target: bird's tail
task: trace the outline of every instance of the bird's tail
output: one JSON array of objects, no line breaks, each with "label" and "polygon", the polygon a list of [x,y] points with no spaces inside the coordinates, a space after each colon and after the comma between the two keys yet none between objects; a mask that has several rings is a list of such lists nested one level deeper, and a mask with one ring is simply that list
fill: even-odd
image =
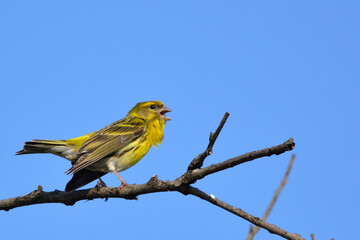
[{"label": "bird's tail", "polygon": [[25,142],[23,149],[17,152],[16,151],[16,155],[28,154],[37,153],[51,153],[67,159],[73,161],[78,159],[80,155],[78,152],[79,149],[83,143],[97,132],[94,132],[80,137],[64,140],[45,140],[35,139],[29,142]]},{"label": "bird's tail", "polygon": [[52,153],[54,150],[54,148],[62,147],[66,146],[66,145],[65,141],[59,140],[46,140],[34,139],[33,141],[25,142],[24,145],[23,149],[17,152],[16,151],[16,155],[26,154],[39,153]]},{"label": "bird's tail", "polygon": [[29,154],[38,153],[51,153],[68,159],[71,160],[79,156],[78,155],[78,154],[71,145],[67,144],[66,140],[47,140],[34,139],[34,140],[29,142],[25,142],[23,149],[15,153],[15,155]]}]

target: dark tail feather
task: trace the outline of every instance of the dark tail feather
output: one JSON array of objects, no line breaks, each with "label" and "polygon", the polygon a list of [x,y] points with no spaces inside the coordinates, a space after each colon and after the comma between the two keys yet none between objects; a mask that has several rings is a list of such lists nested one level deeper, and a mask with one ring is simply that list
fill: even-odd
[{"label": "dark tail feather", "polygon": [[51,149],[52,150],[55,147],[64,146],[66,147],[67,146],[64,140],[43,140],[33,139],[35,140],[29,142],[25,142],[24,146],[22,150],[16,152],[15,155],[27,154],[40,153],[52,153]]},{"label": "dark tail feather", "polygon": [[67,184],[65,190],[67,192],[69,192],[77,189],[93,181],[106,174],[105,172],[92,172],[85,169],[82,169],[74,174],[72,178]]}]

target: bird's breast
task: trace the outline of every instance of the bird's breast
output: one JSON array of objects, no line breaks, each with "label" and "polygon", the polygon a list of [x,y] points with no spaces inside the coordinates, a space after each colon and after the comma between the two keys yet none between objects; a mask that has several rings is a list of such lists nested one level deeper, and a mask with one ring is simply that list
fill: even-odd
[{"label": "bird's breast", "polygon": [[156,147],[158,144],[162,143],[164,137],[163,133],[164,127],[165,126],[158,121],[151,122],[153,123],[148,124],[146,131],[146,138],[148,142],[152,145]]}]

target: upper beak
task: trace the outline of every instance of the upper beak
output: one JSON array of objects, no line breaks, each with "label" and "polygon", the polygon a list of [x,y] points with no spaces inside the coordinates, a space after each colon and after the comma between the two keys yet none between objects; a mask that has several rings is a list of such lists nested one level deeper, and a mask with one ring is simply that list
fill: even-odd
[{"label": "upper beak", "polygon": [[164,121],[168,121],[171,120],[168,116],[164,115],[168,112],[171,112],[172,110],[164,106],[161,108],[160,114],[162,118]]}]

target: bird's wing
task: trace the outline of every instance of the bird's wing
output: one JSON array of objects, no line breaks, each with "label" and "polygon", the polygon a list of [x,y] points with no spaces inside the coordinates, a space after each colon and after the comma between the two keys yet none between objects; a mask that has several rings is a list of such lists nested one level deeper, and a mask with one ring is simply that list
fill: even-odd
[{"label": "bird's wing", "polygon": [[112,124],[98,131],[95,135],[91,137],[80,147],[79,151],[82,155],[73,166],[66,173],[68,174],[77,172],[91,165],[97,161],[109,155],[122,148],[136,139],[143,135],[145,131],[145,125],[144,120],[127,117]]}]

